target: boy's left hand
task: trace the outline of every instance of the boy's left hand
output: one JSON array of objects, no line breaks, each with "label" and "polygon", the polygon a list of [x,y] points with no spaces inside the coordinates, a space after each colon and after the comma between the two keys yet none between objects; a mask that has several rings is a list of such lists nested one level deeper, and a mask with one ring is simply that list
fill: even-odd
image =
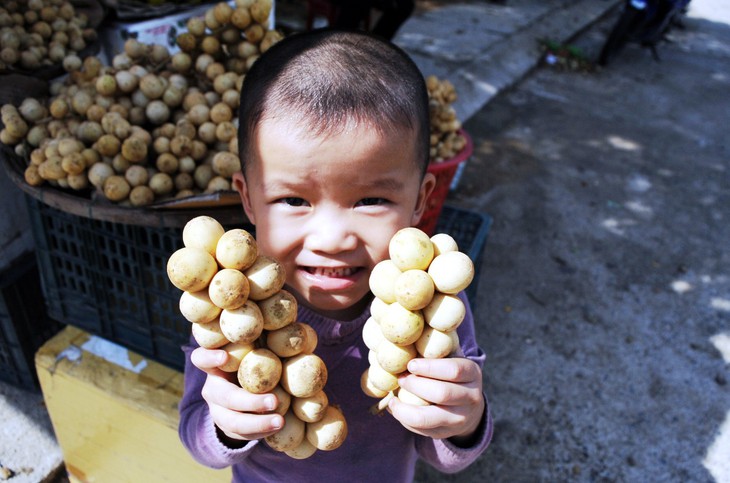
[{"label": "boy's left hand", "polygon": [[478,427],[485,409],[485,404],[482,387],[482,373],[480,367],[474,362],[465,358],[423,359],[412,359],[408,365],[408,372],[399,378],[400,386],[433,404],[429,406],[416,406],[400,402],[397,398],[392,398],[388,407],[393,416],[412,432],[437,439],[452,438],[457,442],[468,442]]}]

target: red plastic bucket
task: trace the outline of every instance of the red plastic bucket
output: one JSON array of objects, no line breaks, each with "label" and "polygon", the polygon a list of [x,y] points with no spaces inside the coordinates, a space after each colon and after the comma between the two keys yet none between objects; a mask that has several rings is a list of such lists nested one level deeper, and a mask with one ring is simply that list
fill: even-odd
[{"label": "red plastic bucket", "polygon": [[473,150],[473,141],[465,130],[459,130],[459,132],[465,139],[466,143],[463,149],[454,157],[445,161],[436,163],[431,163],[427,169],[428,172],[433,174],[436,178],[436,184],[434,189],[427,200],[425,209],[422,217],[417,227],[429,235],[433,235],[436,227],[437,221],[449,192],[452,181],[460,165],[471,157]]}]

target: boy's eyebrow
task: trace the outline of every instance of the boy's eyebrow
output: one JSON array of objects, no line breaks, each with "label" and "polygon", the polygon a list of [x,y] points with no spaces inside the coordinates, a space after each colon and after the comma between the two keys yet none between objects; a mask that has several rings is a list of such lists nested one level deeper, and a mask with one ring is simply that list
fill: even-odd
[{"label": "boy's eyebrow", "polygon": [[[391,191],[397,191],[403,189],[405,185],[399,180],[392,178],[379,178],[374,180],[361,183],[357,183],[359,189],[379,189]],[[299,185],[309,185],[310,181],[306,179],[302,179],[297,182],[278,180],[270,181],[264,184],[263,188],[270,190],[274,190]]]},{"label": "boy's eyebrow", "polygon": [[404,183],[396,179],[392,178],[379,178],[367,183],[363,183],[364,187],[368,187],[389,190],[398,190],[403,189]]}]

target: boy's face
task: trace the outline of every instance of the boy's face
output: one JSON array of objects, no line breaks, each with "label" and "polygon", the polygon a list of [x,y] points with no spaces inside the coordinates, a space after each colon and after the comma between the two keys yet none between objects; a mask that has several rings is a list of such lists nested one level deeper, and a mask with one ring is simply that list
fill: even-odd
[{"label": "boy's face", "polygon": [[248,161],[245,180],[241,173],[234,176],[234,185],[241,195],[246,214],[256,226],[256,236],[260,252],[278,259],[286,269],[288,287],[302,302],[321,313],[344,321],[358,315],[369,298],[368,275],[378,262],[388,257],[388,243],[398,229],[418,223],[426,200],[436,181],[430,173],[421,181],[419,162],[415,159],[414,133],[404,130],[383,136],[366,123],[352,124],[341,134],[314,137],[294,121],[283,119],[265,119],[257,128],[257,159]]}]

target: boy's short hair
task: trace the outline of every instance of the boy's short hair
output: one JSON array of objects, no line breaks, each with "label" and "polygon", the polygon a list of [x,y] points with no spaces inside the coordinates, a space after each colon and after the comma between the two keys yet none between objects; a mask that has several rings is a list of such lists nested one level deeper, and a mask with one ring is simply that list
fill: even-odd
[{"label": "boy's short hair", "polygon": [[397,46],[368,34],[322,29],[289,36],[274,45],[259,58],[246,75],[242,88],[239,115],[238,141],[242,168],[245,174],[246,164],[255,154],[254,142],[257,126],[270,114],[303,119],[315,136],[341,133],[349,121],[367,122],[383,133],[407,130],[414,131],[416,159],[425,174],[429,159],[429,108],[428,93],[422,73],[408,55]]}]

